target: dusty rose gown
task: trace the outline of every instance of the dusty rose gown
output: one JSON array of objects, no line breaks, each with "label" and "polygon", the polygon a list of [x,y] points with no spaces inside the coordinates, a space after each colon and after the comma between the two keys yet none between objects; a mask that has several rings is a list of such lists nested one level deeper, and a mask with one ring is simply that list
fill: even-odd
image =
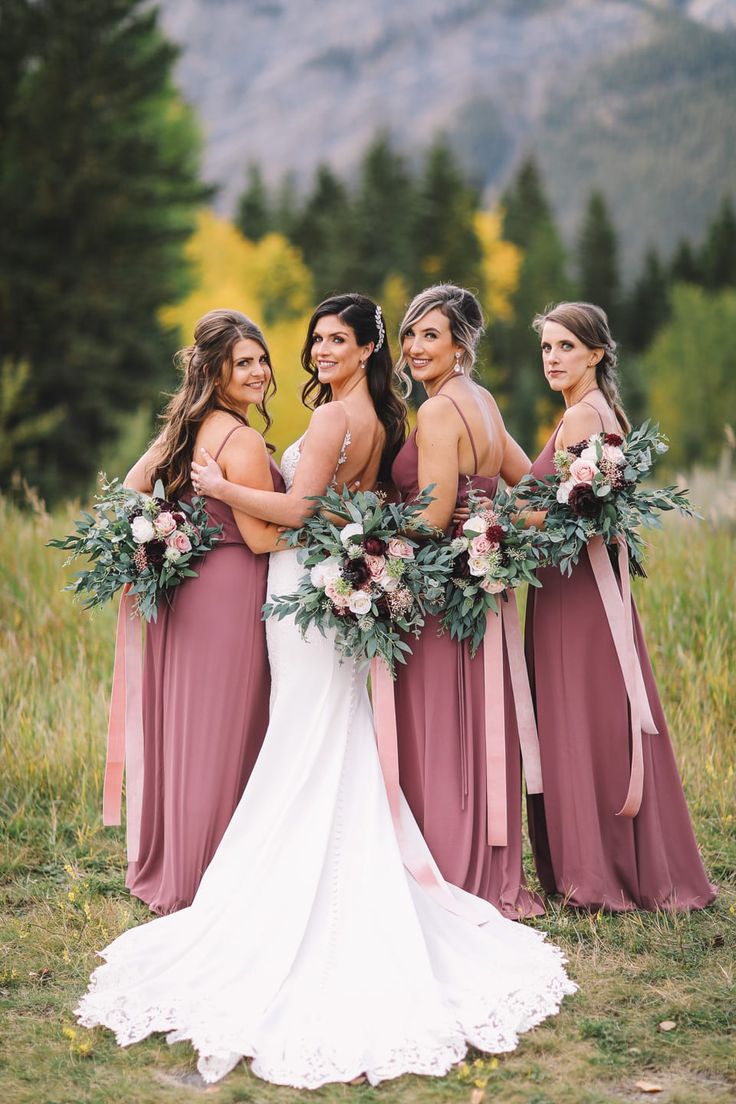
[{"label": "dusty rose gown", "polygon": [[[269,556],[253,554],[245,545],[230,507],[215,499],[207,499],[207,511],[212,523],[224,526],[219,544],[194,566],[199,574],[175,590],[170,606],[163,602],[156,621],[146,627],[143,684],[144,780],[139,860],[128,865],[126,886],[156,913],[167,914],[188,906],[236,808],[259,753],[268,724],[270,679],[261,609],[265,596]],[[271,462],[275,490],[284,490],[279,469]]]},{"label": "dusty rose gown", "polygon": [[[537,717],[545,794],[528,796],[529,829],[538,873],[546,892],[562,894],[572,906],[613,911],[665,908],[683,909],[702,908],[713,901],[716,891],[707,878],[697,846],[637,612],[633,610],[636,644],[657,734],[644,736],[644,791],[640,811],[634,819],[615,815],[626,795],[630,768],[630,729],[625,685],[588,556],[583,554],[569,579],[553,566],[537,571],[543,588],[529,590],[526,619],[525,647]],[[531,469],[538,476],[553,475],[554,443],[559,425]]]},{"label": "dusty rose gown", "polygon": [[[543,914],[540,899],[527,888],[522,867],[521,800],[521,757],[504,642],[504,664],[506,733],[507,847],[490,847],[486,841],[486,804],[483,645],[471,660],[468,642],[453,641],[448,634],[438,635],[438,619],[429,617],[420,638],[409,641],[413,653],[399,670],[395,685],[400,778],[400,784],[430,850],[446,880],[492,903],[503,915],[512,918]],[[418,449],[414,430],[394,461],[392,476],[403,500],[418,495]],[[466,498],[468,485],[489,498],[495,494],[499,477],[461,476],[458,488],[458,501]],[[475,445],[464,415],[455,406],[466,425],[475,456]]]}]

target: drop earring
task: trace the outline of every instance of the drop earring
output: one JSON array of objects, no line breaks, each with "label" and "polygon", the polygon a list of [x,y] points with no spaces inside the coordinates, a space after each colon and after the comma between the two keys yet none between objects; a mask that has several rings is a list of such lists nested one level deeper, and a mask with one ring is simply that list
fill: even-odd
[{"label": "drop earring", "polygon": [[459,352],[455,354],[455,363],[454,370],[455,374],[462,374],[463,369],[460,363],[461,352],[460,354]]}]

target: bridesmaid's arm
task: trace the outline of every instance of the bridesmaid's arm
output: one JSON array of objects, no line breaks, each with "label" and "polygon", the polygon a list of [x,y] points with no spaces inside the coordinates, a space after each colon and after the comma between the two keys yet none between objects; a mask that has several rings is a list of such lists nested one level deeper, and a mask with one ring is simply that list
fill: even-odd
[{"label": "bridesmaid's arm", "polygon": [[507,486],[513,486],[531,471],[531,461],[525,452],[515,439],[504,428],[505,438],[505,447],[500,469],[500,474]]},{"label": "bridesmaid's arm", "polygon": [[[251,489],[264,494],[274,493],[268,452],[263,437],[254,429],[247,427],[231,437],[225,446],[222,456],[222,469],[229,484],[237,486],[244,490]],[[263,553],[278,550],[281,535],[277,527],[233,507],[233,514],[239,530],[248,548],[255,553]]]},{"label": "bridesmaid's arm", "polygon": [[124,486],[145,494],[150,494],[153,489],[152,475],[156,465],[156,458],[157,442],[154,442],[132,467],[125,477]]},{"label": "bridesmaid's arm", "polygon": [[338,401],[315,409],[301,446],[300,459],[293,484],[287,494],[241,485],[225,478],[219,466],[206,451],[202,450],[206,462],[203,466],[193,461],[192,468],[203,494],[219,499],[238,511],[278,526],[297,528],[315,511],[314,503],[306,500],[311,497],[324,494],[331,481],[337,466],[347,427],[345,411]]},{"label": "bridesmaid's arm", "polygon": [[447,404],[437,403],[430,399],[420,407],[417,416],[418,482],[420,490],[434,484],[432,492],[433,501],[417,516],[417,520],[444,532],[450,522],[456,502],[459,473],[458,447],[459,435],[453,419],[447,417]]}]

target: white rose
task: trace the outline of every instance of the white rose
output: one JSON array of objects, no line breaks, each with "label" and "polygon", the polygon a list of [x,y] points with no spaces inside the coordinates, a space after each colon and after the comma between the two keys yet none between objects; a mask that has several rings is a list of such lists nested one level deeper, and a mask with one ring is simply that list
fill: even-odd
[{"label": "white rose", "polygon": [[348,545],[353,537],[362,537],[364,532],[362,525],[355,523],[350,523],[343,528],[340,535],[341,542],[344,546]]},{"label": "white rose", "polygon": [[348,602],[348,607],[351,612],[360,616],[367,614],[371,609],[371,600],[370,595],[365,591],[359,590],[353,592],[350,596]]},{"label": "white rose", "polygon": [[323,563],[318,563],[311,568],[310,573],[310,580],[312,585],[320,589],[324,589],[327,581],[324,575],[324,568]]},{"label": "white rose", "polygon": [[134,541],[139,544],[147,543],[153,539],[156,535],[154,527],[151,521],[146,516],[139,516],[132,521],[131,528]]},{"label": "white rose", "polygon": [[470,574],[476,577],[483,577],[486,573],[488,569],[488,562],[486,557],[480,557],[470,556],[468,561]]},{"label": "white rose", "polygon": [[473,515],[463,525],[463,532],[472,535],[477,535],[485,532],[487,525],[483,517],[479,515]]},{"label": "white rose", "polygon": [[325,583],[333,582],[341,576],[341,562],[337,557],[331,556],[322,561],[321,565],[324,575]]},{"label": "white rose", "polygon": [[557,501],[562,504],[567,504],[569,499],[570,492],[574,484],[572,480],[569,480],[560,484],[557,490],[556,497]]},{"label": "white rose", "polygon": [[392,575],[387,571],[385,571],[374,580],[385,592],[389,593],[397,589],[399,585],[399,579]]},{"label": "white rose", "polygon": [[616,464],[625,464],[625,457],[621,448],[617,446],[605,444],[602,451],[604,459]]}]

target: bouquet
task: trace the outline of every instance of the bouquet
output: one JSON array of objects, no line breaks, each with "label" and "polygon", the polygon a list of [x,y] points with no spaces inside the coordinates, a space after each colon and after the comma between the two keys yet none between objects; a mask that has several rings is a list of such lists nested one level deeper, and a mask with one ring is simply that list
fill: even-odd
[{"label": "bouquet", "polygon": [[676,509],[685,516],[697,516],[684,491],[671,486],[660,489],[645,488],[641,483],[649,476],[656,457],[668,451],[667,438],[648,420],[624,436],[601,432],[554,454],[555,475],[543,478],[525,477],[516,489],[528,509],[547,511],[543,534],[547,560],[569,575],[591,537],[600,536],[609,548],[620,539],[627,544],[631,574],[643,576],[643,539],[638,529],[660,525],[659,512]]},{"label": "bouquet", "polygon": [[485,633],[488,611],[499,614],[498,599],[508,600],[505,591],[526,583],[537,587],[541,585],[534,574],[540,563],[542,539],[537,530],[524,528],[523,522],[516,517],[517,507],[513,499],[505,492],[498,493],[491,508],[480,504],[477,497],[471,492],[467,500],[472,515],[459,526],[449,546],[453,558],[452,575],[446,586],[441,626],[457,640],[471,639],[471,656],[475,655]]},{"label": "bouquet", "polygon": [[102,477],[102,494],[97,497],[91,513],[85,511],[75,523],[76,533],[48,542],[50,546],[69,551],[68,564],[85,555],[92,565],[79,573],[66,588],[82,599],[84,608],[91,608],[112,598],[117,591],[127,584],[131,595],[135,596],[137,612],[147,621],[156,620],[158,601],[188,578],[198,575],[190,565],[215,545],[222,526],[210,526],[203,497],[195,497],[190,505],[182,501],[175,503],[166,500],[162,483],[157,481],[152,495],[146,495],[120,485],[117,478],[108,483]]},{"label": "bouquet", "polygon": [[263,607],[264,618],[293,615],[303,635],[314,625],[324,635],[327,628],[334,630],[338,649],[345,655],[364,660],[382,657],[393,677],[411,649],[401,633],[419,635],[428,612],[438,611],[452,564],[449,549],[414,539],[432,536],[434,529],[421,523],[417,516],[431,501],[428,488],[410,504],[391,504],[374,492],[339,493],[331,488],[325,495],[313,498],[319,510],[298,529],[285,535],[288,546],[306,545],[298,554],[306,570],[296,593],[272,597]]}]

